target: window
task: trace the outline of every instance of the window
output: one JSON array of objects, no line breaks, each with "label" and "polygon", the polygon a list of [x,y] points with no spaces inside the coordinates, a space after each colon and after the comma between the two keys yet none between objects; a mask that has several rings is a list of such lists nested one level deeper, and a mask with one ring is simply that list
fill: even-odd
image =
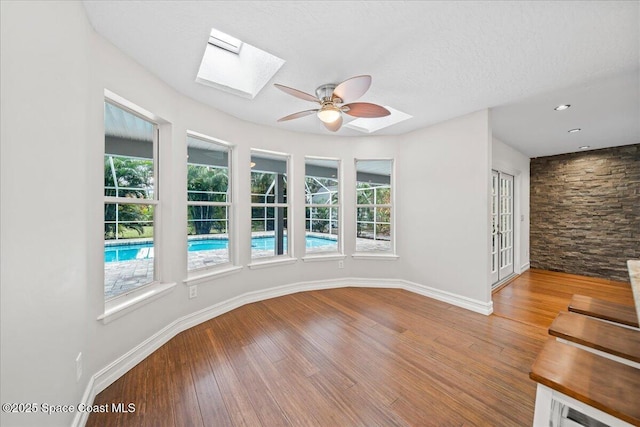
[{"label": "window", "polygon": [[392,215],[392,160],[356,160],[357,231],[356,252],[393,252]]},{"label": "window", "polygon": [[277,154],[254,150],[251,156],[251,255],[252,259],[284,255],[289,254],[289,246],[287,236],[288,211],[290,212],[287,194],[288,155]]},{"label": "window", "polygon": [[306,238],[306,254],[311,254],[333,252],[340,252],[339,229],[340,204],[339,195],[339,161],[307,157],[305,161],[305,188],[306,218],[305,222]]},{"label": "window", "polygon": [[188,239],[188,271],[210,267],[230,262],[229,237],[229,224],[231,204],[230,191],[230,150],[228,146],[222,143],[189,135],[187,139],[188,158],[187,165],[187,199],[188,221],[187,227]]},{"label": "window", "polygon": [[155,274],[154,241],[155,213],[158,207],[157,185],[158,186],[156,163],[158,146],[157,125],[114,103],[105,102],[104,120],[105,134],[104,183],[104,283],[105,300],[108,300],[156,280]]}]

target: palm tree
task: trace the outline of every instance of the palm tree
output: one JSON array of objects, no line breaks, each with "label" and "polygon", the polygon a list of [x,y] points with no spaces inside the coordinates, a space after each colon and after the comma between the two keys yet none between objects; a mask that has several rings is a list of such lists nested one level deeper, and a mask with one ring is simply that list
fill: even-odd
[{"label": "palm tree", "polygon": [[[143,199],[151,198],[154,190],[153,179],[153,164],[152,160],[105,155],[104,176],[105,195],[110,196]],[[116,234],[121,235],[125,229],[133,229],[140,235],[144,233],[143,225],[154,220],[152,207],[145,205],[118,203],[105,204],[105,238],[115,238]]]},{"label": "palm tree", "polygon": [[[188,200],[191,202],[221,202],[223,203],[227,201],[228,182],[228,170],[225,168],[217,168],[205,166],[189,164],[187,180]],[[226,206],[198,205],[188,205],[188,212],[189,221],[193,223],[193,230],[197,235],[206,234],[210,234],[212,227],[218,232],[222,232],[226,231],[226,221],[222,220],[227,218]]]}]

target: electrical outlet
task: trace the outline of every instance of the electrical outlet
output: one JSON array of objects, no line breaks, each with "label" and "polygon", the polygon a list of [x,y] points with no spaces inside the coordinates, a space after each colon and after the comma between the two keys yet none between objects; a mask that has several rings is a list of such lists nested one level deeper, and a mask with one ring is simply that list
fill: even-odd
[{"label": "electrical outlet", "polygon": [[338,263],[338,268],[340,269],[344,268],[344,261],[340,260]]},{"label": "electrical outlet", "polygon": [[192,299],[197,297],[197,285],[193,285],[189,287],[189,298]]},{"label": "electrical outlet", "polygon": [[81,378],[83,372],[82,365],[82,353],[80,352],[76,358],[75,360],[76,362],[76,376],[77,382],[79,382]]}]

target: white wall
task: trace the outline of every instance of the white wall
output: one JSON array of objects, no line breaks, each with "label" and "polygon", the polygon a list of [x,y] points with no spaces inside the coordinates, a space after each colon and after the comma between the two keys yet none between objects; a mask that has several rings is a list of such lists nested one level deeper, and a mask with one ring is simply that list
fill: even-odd
[{"label": "white wall", "polygon": [[[79,351],[91,359],[88,343],[90,287],[88,283],[86,196],[89,190],[87,157],[89,150],[87,134],[89,67],[87,55],[92,31],[81,7],[73,3],[4,2],[0,3],[1,25],[1,257],[1,402],[67,403],[79,401],[87,381],[75,382],[75,358]],[[41,414],[12,415],[2,412],[0,425],[54,425],[69,424],[70,414],[49,417]]]},{"label": "white wall", "polygon": [[[403,279],[473,301],[490,304],[488,273],[488,209],[491,146],[487,111],[479,112],[400,137],[345,137],[296,134],[241,121],[184,97],[109,44],[92,30],[79,2],[2,2],[1,220],[2,402],[79,404],[91,376],[179,318],[248,292],[294,283],[338,278]],[[292,153],[292,176],[302,177],[305,155],[337,157],[342,158],[345,253],[350,256],[355,246],[355,174],[352,166],[355,158],[396,158],[397,252],[401,257],[395,261],[356,260],[347,255],[344,269],[338,269],[337,261],[303,262],[261,270],[244,269],[238,273],[200,284],[197,299],[188,299],[188,289],[181,282],[186,276],[184,187],[186,178],[185,130],[189,129],[236,144],[234,155],[240,242],[249,242],[249,154],[252,147]],[[173,291],[105,325],[96,318],[104,312],[103,283],[103,104],[105,87],[171,123],[163,128],[161,168],[173,178],[162,187],[162,270],[164,280],[179,283]],[[1,425],[70,425],[74,414],[1,414]],[[295,201],[291,216],[293,233],[304,229],[303,180],[291,181]],[[80,351],[84,357],[84,375],[76,383],[75,358]],[[300,231],[293,237],[296,248],[294,255],[301,257],[305,239]],[[249,245],[240,245],[240,265],[246,265],[250,258]]]},{"label": "white wall", "polygon": [[402,271],[405,279],[485,302],[490,302],[490,291],[486,284],[489,258],[489,225],[488,221],[490,174],[490,132],[488,120],[488,111],[485,110],[439,124],[404,136],[402,149],[399,154],[397,176],[400,213],[398,217],[398,252]]},{"label": "white wall", "polygon": [[529,268],[529,215],[530,211],[529,206],[530,182],[530,159],[526,156],[497,138],[492,137],[492,169],[507,173],[513,175],[515,180],[514,188],[515,192],[514,208],[515,212],[515,233],[514,244],[516,248],[514,259],[514,268],[516,273],[520,273]]}]

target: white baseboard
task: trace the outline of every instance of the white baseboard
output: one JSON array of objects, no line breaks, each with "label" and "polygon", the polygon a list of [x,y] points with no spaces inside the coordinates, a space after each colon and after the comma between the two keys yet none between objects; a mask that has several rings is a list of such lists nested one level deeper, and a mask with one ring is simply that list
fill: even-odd
[{"label": "white baseboard", "polygon": [[[90,377],[90,378],[80,403],[87,405],[91,405],[93,402],[97,393],[95,386],[95,382],[96,374]],[[85,426],[89,413],[77,411],[72,423],[72,427],[76,427]]]},{"label": "white baseboard", "polygon": [[[339,279],[295,283],[257,291],[249,292],[179,318],[94,374],[90,379],[82,399],[82,403],[89,405],[93,404],[95,396],[179,333],[192,327],[247,304],[298,292],[346,287],[398,288],[470,310],[485,315],[489,315],[494,311],[492,302],[487,303],[401,279],[383,279],[343,278]],[[73,427],[80,427],[85,425],[89,414],[77,412],[72,424]]]},{"label": "white baseboard", "polygon": [[401,287],[408,291],[454,305],[472,311],[488,316],[493,313],[493,305],[492,301],[484,302],[445,291],[433,288],[423,285],[403,280],[404,286]]},{"label": "white baseboard", "polygon": [[522,273],[529,269],[530,267],[530,263],[528,262],[524,264],[520,267],[520,273]]}]

